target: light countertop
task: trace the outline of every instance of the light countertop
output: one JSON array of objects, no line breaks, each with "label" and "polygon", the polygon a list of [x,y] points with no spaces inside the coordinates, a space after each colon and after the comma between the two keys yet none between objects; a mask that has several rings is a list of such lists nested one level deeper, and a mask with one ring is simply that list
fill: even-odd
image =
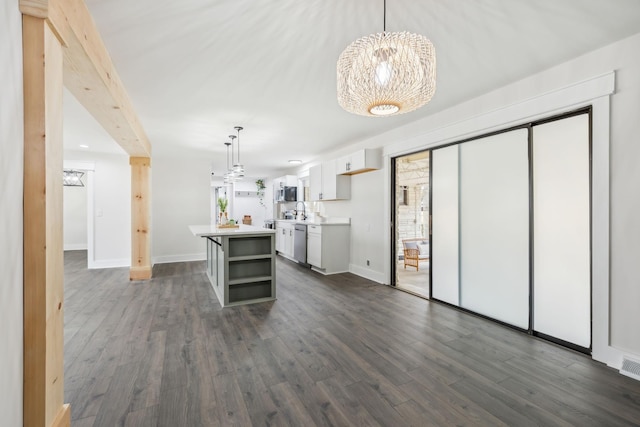
[{"label": "light countertop", "polygon": [[322,222],[317,220],[312,221],[304,220],[305,221],[299,220],[293,220],[277,219],[274,221],[278,222],[289,223],[293,224],[316,225],[328,226],[335,225],[350,225],[350,218],[323,218]]},{"label": "light countertop", "polygon": [[238,235],[268,234],[275,234],[276,230],[241,224],[240,223],[239,228],[219,228],[215,225],[192,225],[188,227],[195,237],[233,236]]}]

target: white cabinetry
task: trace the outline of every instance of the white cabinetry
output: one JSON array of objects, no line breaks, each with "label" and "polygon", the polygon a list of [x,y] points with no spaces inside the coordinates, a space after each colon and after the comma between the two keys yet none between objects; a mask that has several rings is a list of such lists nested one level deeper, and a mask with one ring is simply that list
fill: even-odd
[{"label": "white cabinetry", "polygon": [[294,238],[294,224],[289,222],[277,221],[276,224],[276,251],[282,255],[289,258],[293,258]]},{"label": "white cabinetry", "polygon": [[331,274],[345,272],[349,271],[350,253],[350,226],[347,224],[333,225],[314,225],[307,226],[307,262],[311,265],[314,270],[324,274]]},{"label": "white cabinetry", "polygon": [[336,161],[329,161],[313,167],[309,169],[309,177],[310,197],[312,201],[325,200],[341,200],[350,198],[350,176],[337,175],[336,170]]},{"label": "white cabinetry", "polygon": [[353,175],[380,169],[382,166],[382,157],[380,149],[361,149],[347,156],[342,157],[337,160],[337,174],[344,175]]}]

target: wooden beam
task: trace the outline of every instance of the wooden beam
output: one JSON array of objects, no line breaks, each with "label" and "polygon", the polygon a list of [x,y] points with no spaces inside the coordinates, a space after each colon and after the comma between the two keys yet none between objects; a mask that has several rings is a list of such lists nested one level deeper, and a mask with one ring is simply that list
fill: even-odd
[{"label": "wooden beam", "polygon": [[63,58],[61,42],[44,19],[23,15],[24,141],[24,210],[23,253],[24,271],[23,276],[24,298],[24,370],[23,413],[25,426],[68,426],[68,405],[64,405],[63,314],[63,297],[64,277],[62,222],[62,102]]},{"label": "wooden beam", "polygon": [[141,157],[130,157],[131,173],[131,192],[132,196],[131,205],[132,213],[131,217],[132,231],[132,256],[130,272],[130,280],[146,280],[151,278],[152,271],[150,251],[150,164],[150,158]]},{"label": "wooden beam", "polygon": [[65,47],[64,52],[64,84],[124,150],[128,155],[136,157],[151,157],[151,146],[107,51],[91,16],[83,0],[20,0],[20,9],[23,14],[46,19]]}]

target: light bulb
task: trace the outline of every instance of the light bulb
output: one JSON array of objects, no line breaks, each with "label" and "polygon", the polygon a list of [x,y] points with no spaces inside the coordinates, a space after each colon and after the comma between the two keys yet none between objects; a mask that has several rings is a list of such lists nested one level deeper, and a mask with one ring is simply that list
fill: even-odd
[{"label": "light bulb", "polygon": [[381,61],[376,67],[375,73],[376,75],[376,83],[381,86],[386,86],[391,79],[393,72],[392,66],[386,61]]}]

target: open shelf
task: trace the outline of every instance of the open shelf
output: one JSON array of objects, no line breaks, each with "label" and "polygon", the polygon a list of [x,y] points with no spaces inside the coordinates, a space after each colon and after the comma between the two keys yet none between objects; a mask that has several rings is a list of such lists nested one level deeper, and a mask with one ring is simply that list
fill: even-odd
[{"label": "open shelf", "polygon": [[267,259],[271,259],[273,255],[269,254],[264,254],[266,255],[258,255],[242,256],[230,257],[227,259],[231,262],[240,261],[250,260]]},{"label": "open shelf", "polygon": [[268,235],[266,236],[243,237],[233,238],[229,238],[229,245],[228,256],[229,258],[242,257],[254,257],[257,255],[271,255],[272,249],[272,236]]},{"label": "open shelf", "polygon": [[230,283],[235,280],[263,276],[271,276],[271,268],[272,262],[271,258],[263,258],[261,259],[250,259],[239,261],[230,261],[228,267],[228,278]]},{"label": "open shelf", "polygon": [[262,281],[271,280],[271,276],[252,276],[254,277],[250,277],[241,279],[230,280],[229,282],[229,286],[236,286],[242,284],[257,282]]},{"label": "open shelf", "polygon": [[272,284],[271,280],[267,280],[263,281],[235,285],[229,287],[228,298],[229,303],[239,302],[240,301],[253,300],[272,297]]}]

